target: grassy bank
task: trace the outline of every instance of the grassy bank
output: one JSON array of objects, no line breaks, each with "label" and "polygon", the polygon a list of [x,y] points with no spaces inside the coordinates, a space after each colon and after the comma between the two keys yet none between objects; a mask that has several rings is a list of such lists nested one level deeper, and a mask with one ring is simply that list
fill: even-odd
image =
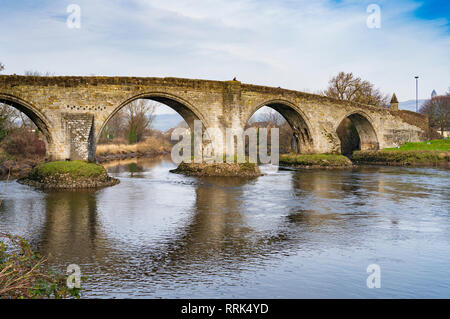
[{"label": "grassy bank", "polygon": [[102,162],[106,161],[132,157],[153,156],[165,155],[170,153],[172,146],[166,139],[153,137],[148,137],[145,141],[134,144],[99,144],[97,147],[96,154],[99,161]]},{"label": "grassy bank", "polygon": [[352,167],[352,162],[348,158],[342,155],[326,154],[313,154],[309,155],[297,154],[284,154],[280,156],[280,165],[294,166],[298,167],[313,168],[323,168],[328,167],[333,168]]},{"label": "grassy bank", "polygon": [[450,151],[450,139],[442,139],[438,140],[434,140],[422,142],[412,142],[406,143],[397,148],[387,148],[382,150],[385,151],[439,151]]},{"label": "grassy bank", "polygon": [[450,139],[445,139],[443,140],[433,140],[424,142],[408,143],[396,148],[388,148],[378,151],[355,151],[353,154],[352,159],[355,163],[370,164],[391,165],[408,166],[406,165],[434,166],[438,165],[445,166],[450,166]]},{"label": "grassy bank", "polygon": [[408,166],[406,165],[421,165],[425,166],[432,165],[430,166],[442,165],[446,166],[450,164],[450,151],[437,151],[413,150],[409,151],[401,150],[382,150],[380,151],[357,151],[353,153],[352,159],[354,163],[369,164],[392,165]]},{"label": "grassy bank", "polygon": [[19,183],[46,189],[74,189],[93,188],[116,185],[119,181],[116,179],[109,177],[106,170],[103,166],[97,164],[80,161],[60,161],[58,162],[54,162],[42,163],[35,167],[27,177],[18,180]]}]

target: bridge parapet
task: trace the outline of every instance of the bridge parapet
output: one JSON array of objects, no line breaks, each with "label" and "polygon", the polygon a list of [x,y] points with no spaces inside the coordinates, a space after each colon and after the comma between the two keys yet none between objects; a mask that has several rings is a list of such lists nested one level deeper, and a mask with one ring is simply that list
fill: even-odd
[{"label": "bridge parapet", "polygon": [[337,132],[342,121],[346,119],[353,120],[361,140],[360,147],[380,148],[391,147],[409,141],[420,141],[426,138],[428,123],[426,117],[407,111],[395,111],[383,108],[336,100],[323,96],[279,88],[245,84],[238,81],[218,81],[176,78],[104,77],[59,77],[9,76],[1,75],[0,80],[0,101],[15,106],[26,113],[46,135],[49,155],[53,159],[77,158],[94,160],[95,154],[95,146],[102,129],[117,111],[128,103],[139,98],[151,99],[168,105],[178,112],[191,127],[194,120],[202,120],[204,127],[217,127],[224,132],[227,127],[245,127],[252,115],[263,106],[269,106],[281,113],[293,128],[295,139],[301,152],[310,153],[339,153],[341,149],[341,141]]}]

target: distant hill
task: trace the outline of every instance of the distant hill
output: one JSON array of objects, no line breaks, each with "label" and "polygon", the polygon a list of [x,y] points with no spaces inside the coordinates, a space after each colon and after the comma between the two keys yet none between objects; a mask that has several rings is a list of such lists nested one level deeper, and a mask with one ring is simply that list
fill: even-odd
[{"label": "distant hill", "polygon": [[[416,100],[407,100],[409,101],[399,102],[399,109],[402,110],[407,110],[415,112],[416,110]],[[418,100],[418,106],[419,108],[428,100],[424,99],[420,99],[422,100]]]},{"label": "distant hill", "polygon": [[152,124],[152,129],[161,130],[159,131],[165,132],[171,128],[172,128],[176,126],[181,122],[185,120],[177,113],[175,114],[156,114]]}]

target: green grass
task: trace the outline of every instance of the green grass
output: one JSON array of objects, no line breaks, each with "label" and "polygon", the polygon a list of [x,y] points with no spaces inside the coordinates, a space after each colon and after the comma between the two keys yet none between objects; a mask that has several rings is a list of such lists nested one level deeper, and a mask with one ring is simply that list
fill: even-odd
[{"label": "green grass", "polygon": [[88,163],[81,161],[59,161],[57,162],[53,162],[43,163],[38,166],[34,169],[32,174],[36,176],[46,176],[60,174],[69,174],[70,176],[75,178],[80,177],[93,177],[98,176],[106,172],[104,167],[100,165],[92,163]]},{"label": "green grass", "polygon": [[327,166],[334,167],[351,166],[352,164],[350,160],[346,157],[342,155],[326,154],[313,154],[309,155],[295,154],[284,154],[280,156],[280,164],[294,165],[307,166],[321,166],[325,167]]},{"label": "green grass", "polygon": [[448,163],[450,160],[450,153],[447,151],[425,150],[400,150],[396,149],[396,151],[392,150],[370,151],[356,151],[353,153],[352,160],[357,163],[374,163],[397,164],[404,165],[419,164]]},{"label": "green grass", "polygon": [[450,162],[450,139],[440,139],[438,140],[434,140],[422,142],[409,142],[397,148],[388,148],[378,151],[355,151],[352,156],[352,160],[357,163],[383,163],[389,165],[403,165],[426,164],[445,164]]},{"label": "green grass", "polygon": [[387,148],[383,150],[387,151],[416,151],[420,150],[441,151],[446,151],[450,150],[450,139],[441,139],[439,140],[434,140],[423,142],[412,142],[406,143],[398,148]]}]

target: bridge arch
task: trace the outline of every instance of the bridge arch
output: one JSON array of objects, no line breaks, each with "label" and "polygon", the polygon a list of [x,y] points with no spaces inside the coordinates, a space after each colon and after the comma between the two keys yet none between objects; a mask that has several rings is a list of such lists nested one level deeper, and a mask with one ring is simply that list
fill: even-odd
[{"label": "bridge arch", "polygon": [[47,152],[49,152],[49,145],[51,145],[53,141],[52,133],[50,129],[51,127],[50,123],[46,117],[36,107],[30,103],[16,96],[11,95],[0,92],[0,103],[4,103],[17,109],[27,115],[30,119],[37,127],[41,131],[45,138]]},{"label": "bridge arch", "polygon": [[247,124],[251,117],[262,107],[266,106],[278,112],[289,124],[293,132],[293,143],[298,153],[309,153],[313,152],[314,140],[311,128],[312,127],[308,118],[304,112],[292,102],[285,100],[274,99],[276,100],[270,100],[260,104],[253,108],[251,114],[245,120],[245,124]]},{"label": "bridge arch", "polygon": [[338,136],[341,143],[341,153],[345,155],[351,155],[354,150],[379,150],[379,144],[377,134],[373,125],[373,121],[368,114],[362,111],[355,111],[347,114],[338,122],[335,131]]},{"label": "bridge arch", "polygon": [[193,126],[194,120],[199,120],[203,123],[203,127],[207,127],[207,122],[203,115],[199,111],[196,107],[189,102],[184,99],[172,94],[160,92],[148,92],[139,94],[127,99],[119,104],[101,125],[100,129],[97,133],[96,142],[98,143],[102,132],[105,127],[110,120],[123,108],[130,103],[136,100],[141,99],[146,99],[155,101],[166,105],[176,111],[186,122],[193,131]]}]

